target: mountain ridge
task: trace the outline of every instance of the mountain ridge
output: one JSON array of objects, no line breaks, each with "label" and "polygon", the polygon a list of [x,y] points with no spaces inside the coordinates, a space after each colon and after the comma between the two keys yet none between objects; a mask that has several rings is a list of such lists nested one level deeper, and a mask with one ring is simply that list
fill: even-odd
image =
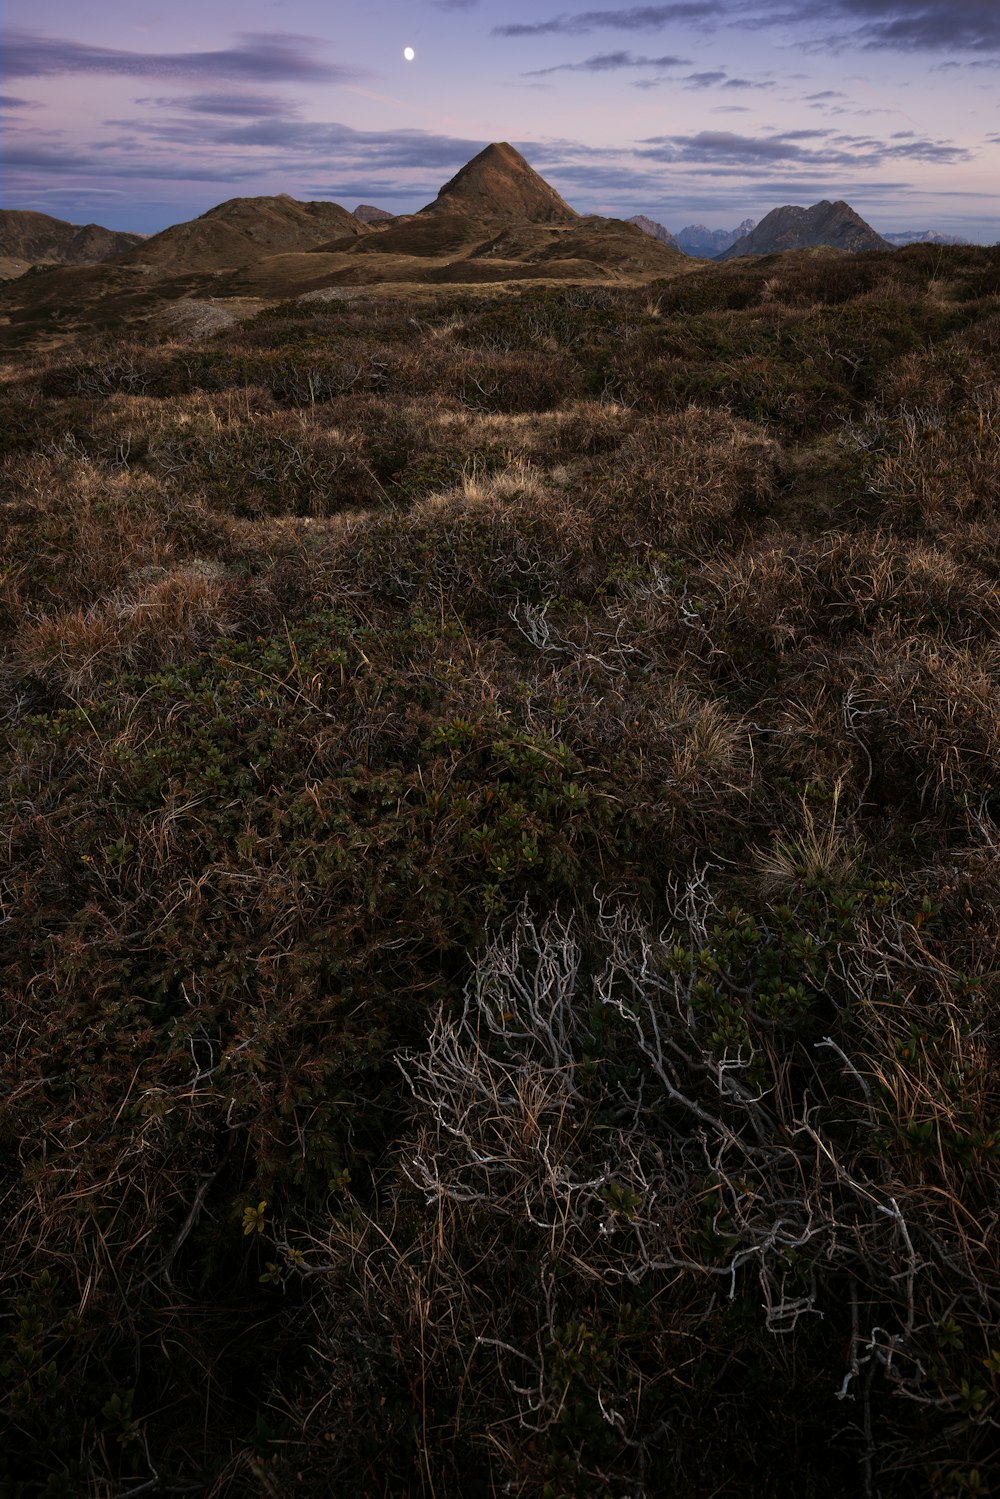
[{"label": "mountain ridge", "polygon": [[264,255],[309,250],[334,233],[342,237],[367,235],[367,226],[343,206],[327,200],[299,201],[286,194],[227,199],[196,218],[173,225],[140,244],[120,258],[123,264],[167,270],[175,268],[191,271],[237,270]]},{"label": "mountain ridge", "polygon": [[748,217],[732,230],[717,229],[713,230],[700,223],[686,226],[677,233],[676,240],[678,246],[684,253],[702,258],[714,258],[742,238],[753,231],[756,226],[756,221]]},{"label": "mountain ridge", "polygon": [[32,210],[0,209],[0,275],[17,276],[37,264],[66,265],[92,264],[120,255],[142,243],[145,237],[138,234],[108,229],[95,223],[80,225]]},{"label": "mountain ridge", "polygon": [[947,235],[933,229],[918,230],[887,232],[882,236],[896,248],[915,243],[923,243],[966,246],[972,242],[960,236]]}]

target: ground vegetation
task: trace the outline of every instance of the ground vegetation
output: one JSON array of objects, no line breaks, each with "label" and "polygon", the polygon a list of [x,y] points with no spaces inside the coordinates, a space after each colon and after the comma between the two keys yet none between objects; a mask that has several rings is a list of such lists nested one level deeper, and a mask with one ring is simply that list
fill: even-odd
[{"label": "ground vegetation", "polygon": [[8,362],[0,391],[0,665],[3,771],[0,1134],[3,1140],[0,1494],[9,1499],[158,1494],[645,1496],[956,1496],[995,1492],[1000,1394],[1000,1067],[1000,251],[917,245],[891,255],[779,255],[646,284],[391,292],[278,302],[200,336],[108,330]]}]

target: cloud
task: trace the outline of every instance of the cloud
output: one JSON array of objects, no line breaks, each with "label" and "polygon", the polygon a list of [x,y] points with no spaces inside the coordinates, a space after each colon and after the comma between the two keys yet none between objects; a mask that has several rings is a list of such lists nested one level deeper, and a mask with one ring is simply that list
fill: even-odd
[{"label": "cloud", "polygon": [[683,81],[693,88],[699,89],[715,87],[726,78],[726,73],[722,71],[704,71],[687,75]]},{"label": "cloud", "polygon": [[36,108],[40,107],[38,102],[7,94],[0,94],[0,109],[15,109]]},{"label": "cloud", "polygon": [[[608,197],[622,203],[640,204],[661,198],[664,192],[664,178],[662,172],[645,165],[638,167],[627,163],[601,164],[552,161],[543,174],[550,183],[557,179],[559,189],[572,202],[577,193],[584,194],[591,199],[598,197]],[[631,207],[630,212],[646,211],[638,207]]]},{"label": "cloud", "polygon": [[742,77],[730,78],[724,68],[696,72],[687,75],[681,80],[690,90],[715,89],[720,87],[727,88],[771,89],[777,86],[771,81],[753,81]]},{"label": "cloud", "polygon": [[212,84],[228,81],[342,81],[360,76],[357,69],[317,61],[316,49],[325,45],[321,40],[289,33],[243,33],[238,46],[218,51],[172,53],[141,53],[93,46],[64,39],[52,38],[18,28],[9,28],[5,52],[5,69],[8,77],[32,77],[98,74],[134,77],[204,80]]},{"label": "cloud", "polygon": [[[174,163],[180,151],[189,151],[191,161],[202,159],[213,164],[230,160],[242,175],[273,170],[306,170],[314,176],[321,161],[324,174],[341,167],[350,173],[386,169],[422,169],[452,173],[484,148],[488,142],[412,129],[392,132],[360,131],[338,122],[303,121],[289,116],[240,118],[224,115],[179,116],[120,118],[104,122],[123,131],[120,141],[105,143],[103,161],[105,173],[112,177],[121,162],[136,153],[136,142],[141,142],[143,151],[155,152],[158,147],[169,148],[169,160]],[[147,175],[152,179],[160,175],[160,156],[150,155]]]},{"label": "cloud", "polygon": [[995,0],[835,0],[832,13],[863,21],[854,38],[869,48],[890,48],[909,51],[924,50],[966,50],[989,51],[1000,49],[1000,9]]},{"label": "cloud", "polygon": [[85,151],[52,150],[43,146],[13,143],[5,149],[4,160],[6,169],[27,169],[35,173],[50,173],[60,176],[72,173],[82,177],[92,173],[106,183],[109,177],[134,179],[221,182],[225,183],[248,178],[256,174],[256,164],[242,163],[235,166],[230,163],[220,163],[218,167],[204,166],[196,162],[180,161],[173,155],[155,159],[131,160],[121,157],[110,158],[105,150],[90,154]]},{"label": "cloud", "polygon": [[973,70],[995,70],[1000,69],[1000,58],[989,58],[962,62],[953,60],[935,65],[934,71],[942,72],[956,69]]},{"label": "cloud", "polygon": [[[723,173],[771,164],[799,163],[815,171],[849,168],[877,167],[889,162],[908,160],[941,164],[951,164],[970,159],[972,152],[949,143],[920,139],[905,141],[881,141],[874,138],[839,135],[826,139],[828,132],[815,130],[797,130],[762,137],[748,136],[726,131],[702,131],[694,135],[654,137],[642,142],[638,155],[673,164],[695,163],[707,172]],[[804,142],[823,141],[820,147],[803,147]]]},{"label": "cloud", "polygon": [[670,55],[656,57],[634,56],[626,50],[595,55],[580,62],[560,64],[523,73],[523,77],[540,77],[565,71],[598,73],[629,69],[641,69],[646,68],[663,69],[687,65],[691,60]]},{"label": "cloud", "polygon": [[135,105],[178,110],[187,113],[218,115],[226,117],[276,117],[287,118],[296,113],[296,108],[277,95],[258,93],[230,93],[220,92],[194,95],[137,98],[132,101]]},{"label": "cloud", "polygon": [[640,155],[667,161],[697,161],[701,163],[724,163],[739,164],[787,161],[801,158],[806,154],[795,142],[779,136],[767,137],[750,137],[727,131],[701,131],[694,135],[652,138],[649,144],[653,149],[640,151]]},{"label": "cloud", "polygon": [[[382,206],[386,199],[403,199],[410,202],[421,193],[415,189],[413,182],[402,179],[383,178],[377,181],[369,177],[346,177],[335,182],[317,181],[304,185],[303,190],[311,199],[333,199],[346,205],[348,200],[355,200],[360,203],[378,200],[378,206]],[[437,190],[437,186],[428,185],[422,190],[426,200],[430,202]]]},{"label": "cloud", "polygon": [[562,14],[543,22],[510,24],[493,27],[493,34],[508,37],[534,36],[548,34],[580,35],[601,29],[632,31],[658,31],[673,23],[706,21],[718,15],[724,10],[719,0],[683,0],[674,4],[632,7],[620,10],[593,10],[574,15]]},{"label": "cloud", "polygon": [[828,89],[805,96],[805,102],[817,102],[832,99],[839,99],[848,97],[840,91]]},{"label": "cloud", "polygon": [[57,198],[61,199],[92,198],[104,197],[118,199],[128,195],[128,190],[75,185],[70,187],[53,187],[39,190],[37,196],[48,199]]}]

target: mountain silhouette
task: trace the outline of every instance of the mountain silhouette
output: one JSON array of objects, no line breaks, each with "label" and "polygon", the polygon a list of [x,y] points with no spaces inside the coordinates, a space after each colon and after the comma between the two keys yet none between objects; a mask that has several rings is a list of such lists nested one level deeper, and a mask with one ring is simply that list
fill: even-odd
[{"label": "mountain silhouette", "polygon": [[580,217],[509,143],[492,143],[470,161],[441,188],[435,200],[419,211],[423,215],[459,215],[473,218],[482,224],[517,222],[553,224],[572,224]]},{"label": "mountain silhouette", "polygon": [[874,250],[889,251],[895,248],[884,239],[844,201],[831,202],[823,200],[807,208],[789,205],[774,209],[751,231],[714,258],[720,261],[746,256],[825,246],[855,253]]}]

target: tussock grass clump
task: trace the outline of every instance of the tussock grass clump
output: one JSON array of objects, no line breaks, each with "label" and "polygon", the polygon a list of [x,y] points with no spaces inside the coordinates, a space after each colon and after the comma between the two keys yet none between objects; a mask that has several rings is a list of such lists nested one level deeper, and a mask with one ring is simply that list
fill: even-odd
[{"label": "tussock grass clump", "polygon": [[123,1499],[137,1492],[574,1496],[675,1492],[813,1496],[990,1493],[1000,1384],[995,1217],[1000,1156],[996,982],[1000,956],[996,252],[916,247],[897,256],[779,257],[700,270],[675,283],[284,303],[191,343],[118,338],[5,366],[0,391],[0,757],[7,798],[0,810],[0,1136],[3,1152],[0,1495]]},{"label": "tussock grass clump", "polygon": [[1000,393],[995,389],[951,414],[933,406],[872,412],[861,437],[866,452],[869,489],[884,503],[887,517],[932,532],[944,518],[975,519],[995,516],[1000,490]]},{"label": "tussock grass clump", "polygon": [[171,570],[156,568],[146,570],[146,576],[99,606],[48,615],[19,633],[10,657],[11,668],[19,675],[33,678],[72,698],[89,696],[95,685],[124,672],[147,671],[188,660],[193,652],[230,633],[234,622],[234,589],[227,587],[221,567],[198,559]]},{"label": "tussock grass clump", "polygon": [[759,512],[773,493],[778,447],[762,430],[720,412],[691,407],[681,412],[635,423],[616,452],[601,465],[588,485],[599,524],[626,530],[654,545],[704,540],[729,531],[738,515]]}]

